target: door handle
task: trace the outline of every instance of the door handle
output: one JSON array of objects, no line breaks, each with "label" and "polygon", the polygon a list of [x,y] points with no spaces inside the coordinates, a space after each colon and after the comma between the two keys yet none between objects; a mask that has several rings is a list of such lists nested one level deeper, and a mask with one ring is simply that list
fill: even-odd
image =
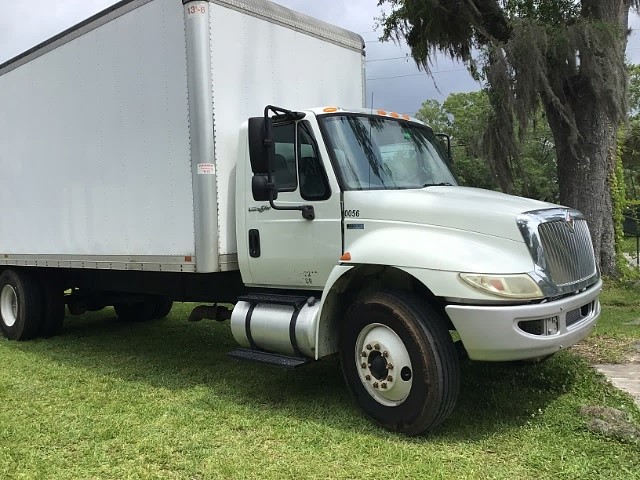
[{"label": "door handle", "polygon": [[260,257],[261,253],[260,248],[260,237],[258,229],[249,229],[249,253],[252,258]]}]

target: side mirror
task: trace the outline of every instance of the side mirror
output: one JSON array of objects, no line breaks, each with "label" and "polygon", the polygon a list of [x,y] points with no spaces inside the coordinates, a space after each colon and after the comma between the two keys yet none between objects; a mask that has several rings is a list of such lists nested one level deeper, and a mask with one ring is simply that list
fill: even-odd
[{"label": "side mirror", "polygon": [[[252,171],[255,174],[267,174],[269,171],[269,156],[274,154],[274,147],[273,142],[267,145],[270,141],[273,128],[273,120],[268,117],[249,117],[248,128],[249,152]],[[268,139],[265,143],[265,138]]]},{"label": "side mirror", "polygon": [[251,187],[254,201],[268,201],[273,210],[300,210],[304,219],[311,220],[315,218],[313,205],[280,206],[273,203],[278,195],[272,171],[273,160],[275,156],[275,147],[273,139],[273,120],[269,115],[270,111],[279,116],[284,116],[284,118],[298,120],[304,118],[305,114],[267,105],[264,110],[264,117],[249,117],[248,128],[249,156],[253,174]]},{"label": "side mirror", "polygon": [[[257,174],[252,177],[252,185],[251,183],[253,199],[256,201],[268,201],[277,199],[278,194],[277,189],[274,188],[273,184],[269,184],[267,176],[258,174]],[[270,191],[272,192],[270,197]]]},{"label": "side mirror", "polygon": [[447,149],[447,158],[449,163],[453,165],[453,161],[451,149],[451,140],[449,135],[443,133],[434,134],[437,138],[442,139],[443,143],[446,143]]}]

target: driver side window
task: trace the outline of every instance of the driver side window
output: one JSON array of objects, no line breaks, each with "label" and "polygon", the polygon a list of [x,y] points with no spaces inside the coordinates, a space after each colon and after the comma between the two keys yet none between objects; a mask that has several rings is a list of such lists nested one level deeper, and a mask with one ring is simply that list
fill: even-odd
[{"label": "driver side window", "polygon": [[274,125],[273,134],[275,153],[272,168],[272,172],[278,191],[295,191],[299,184],[301,197],[305,200],[324,200],[330,197],[330,190],[326,173],[324,168],[314,139],[307,122],[299,122]]}]

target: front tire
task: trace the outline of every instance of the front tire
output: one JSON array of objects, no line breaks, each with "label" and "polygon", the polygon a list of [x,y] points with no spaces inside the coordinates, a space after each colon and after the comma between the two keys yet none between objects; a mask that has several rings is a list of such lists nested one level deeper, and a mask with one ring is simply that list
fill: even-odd
[{"label": "front tire", "polygon": [[0,276],[0,329],[6,338],[13,340],[28,340],[38,336],[42,325],[43,311],[43,302],[40,284],[29,272],[23,271],[5,270]]},{"label": "front tire", "polygon": [[410,435],[417,435],[433,429],[443,422],[453,410],[459,392],[460,374],[457,354],[444,319],[427,304],[414,297],[403,292],[379,292],[357,301],[347,312],[341,336],[340,353],[343,372],[349,390],[365,414],[388,430]]}]

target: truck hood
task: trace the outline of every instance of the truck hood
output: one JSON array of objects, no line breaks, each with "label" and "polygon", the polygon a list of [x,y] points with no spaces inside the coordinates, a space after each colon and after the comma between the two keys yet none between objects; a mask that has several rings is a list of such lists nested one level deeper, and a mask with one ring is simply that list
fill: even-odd
[{"label": "truck hood", "polygon": [[350,191],[344,192],[345,223],[355,223],[359,220],[398,222],[429,225],[474,232],[522,242],[523,239],[516,222],[517,215],[528,211],[559,207],[553,204],[481,189],[456,186],[433,186],[415,190],[394,190]]}]

